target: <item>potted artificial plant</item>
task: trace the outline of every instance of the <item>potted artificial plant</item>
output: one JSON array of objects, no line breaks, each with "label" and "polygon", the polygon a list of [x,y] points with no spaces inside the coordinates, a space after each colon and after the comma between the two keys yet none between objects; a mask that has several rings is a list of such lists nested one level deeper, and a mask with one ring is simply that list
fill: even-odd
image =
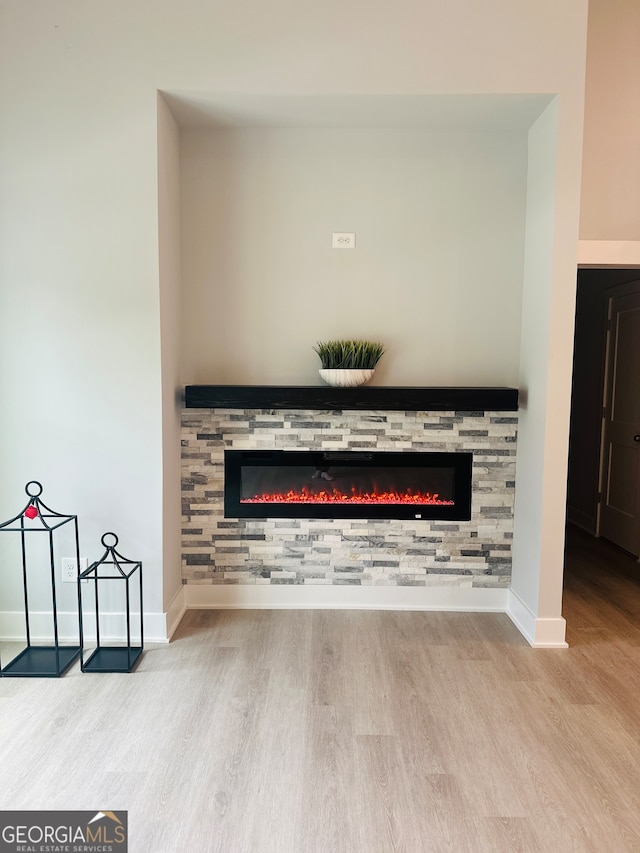
[{"label": "potted artificial plant", "polygon": [[324,342],[319,342],[314,349],[321,361],[322,366],[319,372],[322,379],[328,384],[333,386],[350,387],[362,385],[369,381],[373,375],[376,365],[384,353],[384,348],[382,344],[363,340],[335,340]]}]

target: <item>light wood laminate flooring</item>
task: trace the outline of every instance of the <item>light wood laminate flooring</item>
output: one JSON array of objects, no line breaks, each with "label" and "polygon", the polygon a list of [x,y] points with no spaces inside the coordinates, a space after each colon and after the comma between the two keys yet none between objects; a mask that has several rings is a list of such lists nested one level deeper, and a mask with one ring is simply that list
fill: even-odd
[{"label": "light wood laminate flooring", "polygon": [[525,851],[529,853],[640,851],[640,571],[637,563],[612,547],[571,532],[565,592],[569,650],[531,650],[505,614],[356,611],[189,611],[171,644],[147,649],[134,675],[82,675],[77,664],[61,679],[0,679],[0,809],[128,809],[131,853],[336,853]]}]

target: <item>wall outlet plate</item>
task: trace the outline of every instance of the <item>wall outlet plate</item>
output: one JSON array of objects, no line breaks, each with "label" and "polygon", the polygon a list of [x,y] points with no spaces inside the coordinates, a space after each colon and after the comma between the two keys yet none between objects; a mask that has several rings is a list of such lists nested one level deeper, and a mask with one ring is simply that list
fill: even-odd
[{"label": "wall outlet plate", "polygon": [[[61,560],[61,577],[63,582],[75,583],[77,581],[78,573],[77,561],[76,558],[63,558]],[[88,568],[88,558],[80,557],[80,572],[81,572]]]},{"label": "wall outlet plate", "polygon": [[355,232],[333,232],[332,237],[332,248],[355,248]]}]

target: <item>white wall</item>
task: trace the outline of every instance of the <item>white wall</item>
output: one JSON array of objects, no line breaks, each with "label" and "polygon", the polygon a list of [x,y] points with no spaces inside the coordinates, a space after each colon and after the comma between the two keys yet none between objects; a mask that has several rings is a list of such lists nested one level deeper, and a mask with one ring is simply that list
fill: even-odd
[{"label": "white wall", "polygon": [[[519,428],[519,449],[516,476],[516,496],[513,552],[512,593],[529,613],[531,636],[535,637],[535,620],[540,611],[540,590],[542,555],[544,544],[544,521],[551,501],[556,505],[555,497],[546,490],[544,460],[547,437],[550,372],[549,358],[550,334],[549,322],[553,275],[553,255],[550,247],[553,243],[556,188],[557,102],[550,106],[530,131],[528,190],[527,199],[527,229],[522,324],[521,374],[519,385],[521,392],[521,412]],[[553,536],[548,542],[561,549],[563,540]],[[561,613],[557,601],[552,609],[554,617]],[[557,555],[551,564],[557,563]]]},{"label": "white wall", "polygon": [[[0,517],[10,515],[27,479],[40,478],[53,505],[81,514],[83,551],[94,555],[98,536],[108,527],[120,534],[123,551],[144,561],[148,609],[157,615],[163,608],[163,455],[158,237],[157,90],[203,92],[368,94],[473,93],[559,93],[558,144],[572,149],[572,165],[564,154],[558,168],[559,179],[579,161],[583,95],[586,0],[564,0],[560,14],[556,0],[502,0],[441,2],[416,0],[374,5],[363,0],[344,1],[204,4],[196,0],[156,2],[37,0],[27,3],[0,0],[0,287],[1,454]],[[554,228],[555,251],[572,257],[573,209]],[[566,323],[556,324],[551,299],[547,359],[567,345]],[[573,288],[576,275],[554,261],[552,288]],[[550,485],[564,486],[545,442],[541,464]],[[547,571],[561,578],[554,530],[554,549]],[[554,452],[566,455],[565,436],[560,431]],[[297,359],[298,344],[288,360]]]},{"label": "white wall", "polygon": [[128,84],[126,69],[114,92],[112,54],[100,35],[101,22],[82,11],[53,3],[31,7],[3,4],[1,60],[2,101],[0,279],[2,290],[0,321],[2,401],[0,416],[2,480],[0,498],[0,517],[6,517],[23,504],[25,481],[38,478],[44,485],[43,499],[56,509],[80,515],[81,553],[94,560],[103,552],[99,537],[108,529],[118,533],[122,552],[144,563],[147,610],[162,613],[161,556],[161,470],[160,341],[158,302],[156,112],[155,95],[143,97]]},{"label": "white wall", "polygon": [[563,117],[557,100],[548,107],[529,133],[529,164],[522,327],[521,371],[522,408],[519,424],[519,441],[516,487],[511,615],[535,645],[561,645],[564,639],[565,627],[562,617],[562,572],[556,568],[563,565],[570,401],[575,305],[575,279],[580,176],[580,158],[574,155],[580,144],[580,133],[574,122],[574,140],[562,129]]},{"label": "white wall", "polygon": [[[640,241],[640,66],[640,3],[635,0],[589,0],[589,11],[586,76],[585,112],[580,239],[587,241]],[[633,262],[638,263],[637,250]]]},{"label": "white wall", "polygon": [[[376,372],[373,384],[442,385],[518,385],[527,144],[526,131],[322,129],[183,131],[181,143],[184,250],[183,273],[186,377],[193,383],[282,384],[320,384],[315,342],[337,337],[367,337],[383,341],[387,351]],[[330,248],[332,231],[356,231],[356,249],[343,251]]]},{"label": "white wall", "polygon": [[182,341],[181,233],[180,210],[180,142],[179,129],[163,98],[158,95],[158,198],[160,323],[162,342],[161,361],[162,401],[163,539],[163,607],[166,612],[175,593],[181,588],[181,573],[180,486],[181,482],[180,447],[182,373],[181,361]]}]

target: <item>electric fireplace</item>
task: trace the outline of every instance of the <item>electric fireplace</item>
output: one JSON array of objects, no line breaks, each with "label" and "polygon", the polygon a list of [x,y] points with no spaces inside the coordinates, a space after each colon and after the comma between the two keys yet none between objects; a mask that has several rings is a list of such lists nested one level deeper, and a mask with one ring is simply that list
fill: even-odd
[{"label": "electric fireplace", "polygon": [[471,516],[471,488],[472,454],[468,452],[410,452],[225,450],[224,473],[224,517],[241,518],[362,518],[381,519],[469,520]]}]

